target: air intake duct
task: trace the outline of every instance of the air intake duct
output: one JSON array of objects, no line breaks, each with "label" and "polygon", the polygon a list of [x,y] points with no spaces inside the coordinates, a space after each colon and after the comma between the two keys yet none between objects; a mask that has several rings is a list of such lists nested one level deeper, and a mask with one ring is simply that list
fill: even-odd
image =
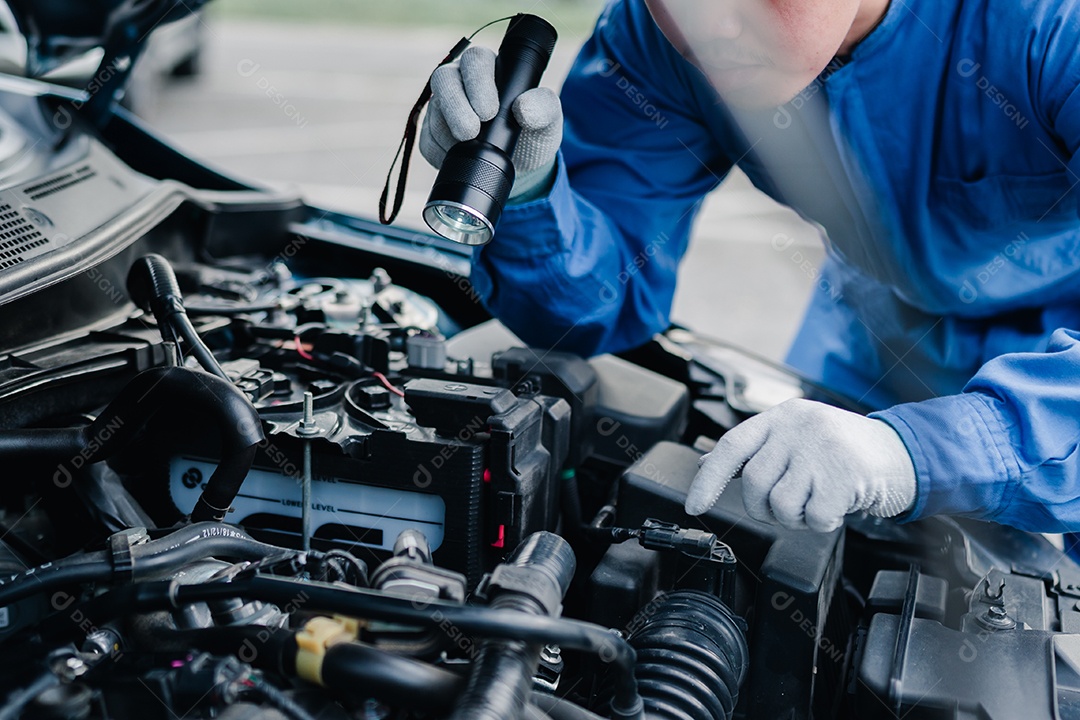
[{"label": "air intake duct", "polygon": [[652,613],[628,639],[637,654],[636,676],[648,720],[731,720],[737,701],[739,688],[745,679],[748,666],[748,648],[744,632],[730,610],[715,596],[700,591],[678,591],[668,595],[656,605],[651,605]]}]

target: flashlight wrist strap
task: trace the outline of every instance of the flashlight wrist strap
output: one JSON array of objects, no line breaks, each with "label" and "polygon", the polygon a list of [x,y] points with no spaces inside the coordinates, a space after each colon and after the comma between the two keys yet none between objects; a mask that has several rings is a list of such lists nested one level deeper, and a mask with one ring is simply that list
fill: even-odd
[{"label": "flashlight wrist strap", "polygon": [[[393,223],[399,213],[404,200],[410,161],[417,135],[420,114],[433,96],[429,80],[419,98],[413,106],[407,119],[405,131],[389,170],[379,202],[379,219],[381,224],[387,225]],[[450,51],[437,67],[441,67],[455,61],[471,43],[470,39],[462,38]],[[395,191],[392,209],[387,213],[387,207],[395,168],[400,158],[402,160]]]}]

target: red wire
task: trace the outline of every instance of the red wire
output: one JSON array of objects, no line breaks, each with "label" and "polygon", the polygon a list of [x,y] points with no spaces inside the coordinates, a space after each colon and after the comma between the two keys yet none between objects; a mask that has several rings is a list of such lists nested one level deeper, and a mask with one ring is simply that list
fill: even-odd
[{"label": "red wire", "polygon": [[405,397],[405,393],[391,384],[384,374],[377,372],[373,372],[373,376],[379,380],[388,390],[401,397]]},{"label": "red wire", "polygon": [[300,337],[298,336],[294,336],[294,340],[295,346],[297,351],[301,357],[307,360],[312,360],[313,356],[304,349]]}]

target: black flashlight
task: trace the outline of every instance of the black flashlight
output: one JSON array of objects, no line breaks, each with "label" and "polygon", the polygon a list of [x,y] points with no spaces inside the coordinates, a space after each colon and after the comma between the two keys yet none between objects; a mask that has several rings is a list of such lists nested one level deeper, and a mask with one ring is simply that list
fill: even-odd
[{"label": "black flashlight", "polygon": [[533,15],[520,14],[513,17],[501,44],[496,62],[495,77],[500,99],[500,108],[495,118],[483,124],[477,139],[456,144],[449,150],[436,179],[423,213],[424,220],[436,233],[450,240],[469,245],[483,245],[491,240],[515,179],[515,171],[511,160],[521,129],[512,112],[512,104],[523,93],[538,86],[557,42],[557,32],[547,21]]}]

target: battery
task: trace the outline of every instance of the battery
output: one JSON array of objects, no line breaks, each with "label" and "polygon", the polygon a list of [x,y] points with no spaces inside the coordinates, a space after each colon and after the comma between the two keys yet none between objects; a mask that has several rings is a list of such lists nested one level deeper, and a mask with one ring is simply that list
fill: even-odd
[{"label": "battery", "polygon": [[[296,548],[301,542],[303,446],[312,443],[312,548],[319,549],[341,548],[373,564],[389,559],[396,536],[406,529],[420,530],[431,546],[435,564],[465,574],[472,586],[524,537],[539,530],[554,530],[558,520],[558,471],[566,458],[570,424],[570,406],[562,399],[536,395],[518,397],[508,389],[433,379],[414,379],[404,385],[404,399],[394,396],[388,408],[377,409],[371,402],[372,383],[359,380],[316,406],[315,421],[321,431],[312,437],[298,434],[299,414],[291,407],[282,412],[262,412],[268,434],[226,520],[262,540]],[[194,435],[167,461],[169,516],[189,514],[214,468],[215,437]]]}]

